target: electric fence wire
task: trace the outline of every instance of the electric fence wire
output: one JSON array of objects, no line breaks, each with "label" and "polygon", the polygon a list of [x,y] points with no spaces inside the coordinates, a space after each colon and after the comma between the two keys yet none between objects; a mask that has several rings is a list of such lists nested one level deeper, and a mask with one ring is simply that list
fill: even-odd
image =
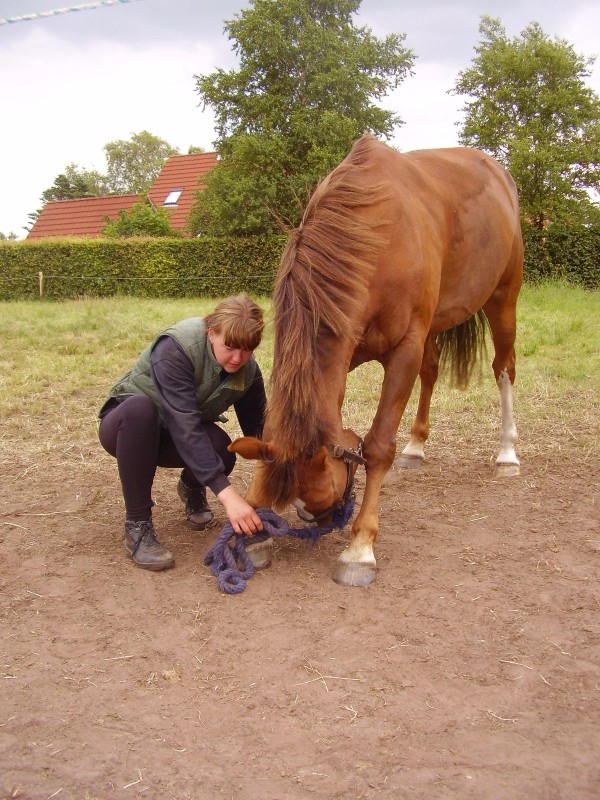
[{"label": "electric fence wire", "polygon": [[33,20],[74,12],[97,9],[106,6],[110,6],[134,2],[139,2],[142,0],[97,0],[96,2],[92,2],[45,11],[36,12],[12,17],[0,18],[0,26],[4,25]]}]

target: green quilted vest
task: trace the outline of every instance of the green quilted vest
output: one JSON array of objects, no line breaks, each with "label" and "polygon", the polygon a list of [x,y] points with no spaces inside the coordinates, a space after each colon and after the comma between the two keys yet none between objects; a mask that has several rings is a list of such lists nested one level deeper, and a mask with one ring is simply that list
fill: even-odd
[{"label": "green quilted vest", "polygon": [[255,375],[256,363],[254,356],[236,373],[227,374],[225,379],[221,380],[221,367],[214,357],[208,338],[203,317],[194,317],[179,322],[160,333],[151,344],[141,354],[131,370],[124,374],[111,389],[107,403],[113,398],[121,400],[132,395],[144,394],[159,404],[152,379],[150,358],[152,349],[158,340],[164,336],[172,336],[184,349],[193,365],[196,400],[204,421],[223,421],[222,414],[245,393],[250,386]]}]

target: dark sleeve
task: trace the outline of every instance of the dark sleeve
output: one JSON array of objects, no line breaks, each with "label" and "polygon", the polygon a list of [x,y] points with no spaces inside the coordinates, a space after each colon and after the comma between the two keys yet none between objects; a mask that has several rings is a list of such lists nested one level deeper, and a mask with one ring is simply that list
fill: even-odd
[{"label": "dark sleeve", "polygon": [[254,378],[248,390],[234,405],[237,418],[244,435],[249,436],[261,437],[264,423],[264,417],[266,406],[266,396],[264,382],[262,374],[258,364],[256,364],[256,370]]},{"label": "dark sleeve", "polygon": [[172,336],[165,336],[158,340],[151,353],[151,367],[153,380],[166,425],[177,450],[185,463],[192,471],[197,480],[217,494],[230,484],[223,463],[205,430],[196,401],[193,365],[184,350]]}]

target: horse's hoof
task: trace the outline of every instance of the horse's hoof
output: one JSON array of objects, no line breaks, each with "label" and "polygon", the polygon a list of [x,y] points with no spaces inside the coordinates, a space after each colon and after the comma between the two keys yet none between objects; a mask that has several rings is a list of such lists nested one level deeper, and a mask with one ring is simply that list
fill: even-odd
[{"label": "horse's hoof", "polygon": [[340,585],[364,587],[368,586],[375,581],[376,569],[375,564],[345,562],[341,562],[336,565],[333,576],[333,580]]},{"label": "horse's hoof", "polygon": [[424,457],[417,455],[401,454],[396,461],[396,465],[401,468],[406,469],[418,469],[422,467],[424,462]]},{"label": "horse's hoof", "polygon": [[498,478],[511,477],[520,475],[520,468],[519,464],[509,463],[507,464],[496,464],[494,471],[494,477]]},{"label": "horse's hoof", "polygon": [[255,570],[264,569],[270,565],[272,558],[274,542],[272,536],[262,540],[258,540],[259,534],[254,534],[258,538],[255,542],[251,536],[249,542],[245,544],[246,553],[249,557],[253,565]]}]

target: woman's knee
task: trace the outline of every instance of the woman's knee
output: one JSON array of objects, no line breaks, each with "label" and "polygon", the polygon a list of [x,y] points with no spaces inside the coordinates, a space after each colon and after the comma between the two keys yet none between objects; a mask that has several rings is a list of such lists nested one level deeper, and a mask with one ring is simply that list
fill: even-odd
[{"label": "woman's knee", "polygon": [[155,427],[159,424],[159,414],[158,409],[154,401],[145,395],[134,395],[129,397],[118,406],[121,413],[121,426],[126,423],[132,425],[138,425],[142,427],[150,426]]}]

